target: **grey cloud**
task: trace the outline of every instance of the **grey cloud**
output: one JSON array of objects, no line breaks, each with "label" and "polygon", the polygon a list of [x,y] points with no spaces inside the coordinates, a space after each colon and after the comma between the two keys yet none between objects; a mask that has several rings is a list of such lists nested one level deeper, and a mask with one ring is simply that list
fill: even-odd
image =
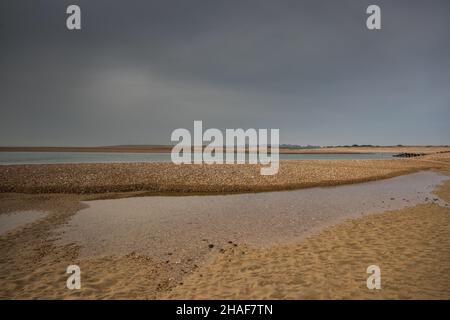
[{"label": "grey cloud", "polygon": [[[204,126],[222,128],[280,128],[281,142],[304,144],[349,144],[353,143],[392,144],[449,144],[450,128],[446,123],[450,117],[450,45],[448,41],[450,26],[450,2],[437,0],[431,1],[200,1],[19,1],[8,0],[0,2],[0,145],[100,145],[130,143],[169,143],[171,130],[180,127],[192,128],[193,120],[204,120]],[[365,28],[365,7],[376,2],[382,9],[383,30],[372,32]],[[65,29],[65,7],[76,2],[82,9],[82,31],[70,32]]]}]

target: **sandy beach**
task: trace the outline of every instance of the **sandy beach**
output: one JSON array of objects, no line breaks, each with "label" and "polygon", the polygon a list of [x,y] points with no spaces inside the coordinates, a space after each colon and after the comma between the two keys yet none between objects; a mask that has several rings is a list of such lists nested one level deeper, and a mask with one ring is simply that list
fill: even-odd
[{"label": "sandy beach", "polygon": [[[279,177],[260,177],[255,166],[171,166],[167,164],[60,165],[0,166],[0,216],[13,226],[0,236],[0,259],[1,298],[110,299],[258,298],[289,299],[429,298],[446,299],[450,297],[448,271],[450,267],[449,216],[450,185],[447,154],[424,156],[419,159],[287,161],[282,163]],[[383,275],[383,291],[372,292],[365,287],[367,264],[381,264]],[[83,271],[82,290],[71,291],[65,287],[66,269],[69,264],[78,264]],[[19,219],[20,213],[29,212],[39,213],[36,218]],[[230,190],[263,192],[231,195],[223,194]],[[167,197],[172,194],[193,195],[188,197]],[[173,187],[182,182],[182,187]]]},{"label": "sandy beach", "polygon": [[[284,246],[276,246],[268,249],[228,248],[223,254],[216,257],[213,262],[195,272],[164,297],[174,299],[443,299],[448,300],[450,296],[450,236],[450,209],[433,204],[422,204],[411,208],[370,216],[347,222],[331,227],[299,244]],[[365,268],[373,264],[381,266],[382,290],[368,290],[366,286],[367,273]]]},{"label": "sandy beach", "polygon": [[[309,237],[302,243],[261,249],[238,248],[229,248],[210,263],[185,279],[183,283],[165,296],[169,298],[208,299],[443,299],[448,300],[450,296],[450,209],[448,204],[443,206],[430,202],[399,210],[395,210],[352,220],[327,228],[319,233]],[[367,276],[365,269],[372,264],[377,264],[382,268],[383,290],[367,290],[365,283]],[[450,203],[450,179],[436,189],[436,195]]]},{"label": "sandy beach", "polygon": [[[0,1],[0,300],[110,300],[121,299],[152,300],[145,311],[171,317],[269,316],[284,313],[304,315],[303,303],[258,301],[249,303],[190,301],[208,299],[296,300],[357,299],[368,300],[429,299],[450,300],[450,49],[450,1],[335,1],[149,1]],[[413,312],[423,304],[398,304],[405,311]],[[356,312],[340,308],[348,303],[331,303],[347,316]],[[30,310],[11,302],[11,312]],[[376,306],[364,306],[364,313],[375,312]],[[108,310],[132,314],[109,304]],[[337,315],[332,306],[313,310],[325,310]]]}]

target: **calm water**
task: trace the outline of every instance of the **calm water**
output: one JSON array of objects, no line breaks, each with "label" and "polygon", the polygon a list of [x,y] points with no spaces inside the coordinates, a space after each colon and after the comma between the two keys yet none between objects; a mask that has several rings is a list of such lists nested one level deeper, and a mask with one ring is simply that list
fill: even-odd
[{"label": "calm water", "polygon": [[[245,243],[253,246],[281,244],[299,240],[311,231],[351,218],[356,218],[364,214],[380,213],[389,210],[396,210],[426,202],[438,197],[432,193],[435,187],[449,178],[435,172],[427,171],[388,179],[357,184],[323,188],[311,188],[289,191],[250,194],[174,197],[160,197],[156,196],[92,201],[58,230],[60,244],[65,245],[76,242],[81,248],[81,255],[85,257],[100,255],[125,255],[133,251],[164,261],[168,259],[167,253],[172,252],[174,257],[180,260],[189,259],[203,251],[199,248],[207,248],[206,239],[217,248],[225,246],[229,240],[238,243]],[[431,201],[442,206],[446,206],[445,200]]]},{"label": "calm water", "polygon": [[[80,152],[0,152],[0,164],[4,165],[11,164],[47,164],[70,163],[97,163],[120,162],[171,162],[170,153],[102,153]],[[376,159],[391,158],[394,153],[366,153],[362,154],[280,154],[280,160],[308,160],[321,159],[325,160],[342,159]]]}]

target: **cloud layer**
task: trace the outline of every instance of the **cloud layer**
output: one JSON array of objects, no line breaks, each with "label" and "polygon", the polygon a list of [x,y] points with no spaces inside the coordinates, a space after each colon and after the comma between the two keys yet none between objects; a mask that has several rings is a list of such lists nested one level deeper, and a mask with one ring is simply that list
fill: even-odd
[{"label": "cloud layer", "polygon": [[[70,145],[169,144],[171,131],[178,127],[192,128],[194,120],[203,120],[205,127],[228,128],[279,128],[281,143],[310,144],[450,144],[450,41],[450,3],[446,1],[333,1],[265,0],[244,1],[201,0],[179,1],[168,0],[134,1],[59,1],[3,0],[0,4],[0,145]],[[82,9],[82,31],[68,31],[65,26],[65,8],[75,2]],[[367,5],[377,3],[382,9],[382,31],[368,31],[365,25]]]}]

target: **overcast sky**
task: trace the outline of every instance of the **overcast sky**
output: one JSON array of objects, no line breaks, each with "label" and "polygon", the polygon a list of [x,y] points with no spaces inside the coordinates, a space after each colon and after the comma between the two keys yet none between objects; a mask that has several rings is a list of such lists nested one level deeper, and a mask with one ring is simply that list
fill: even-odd
[{"label": "overcast sky", "polygon": [[[0,0],[0,146],[85,146],[127,144],[169,144],[172,130],[179,128],[193,129],[193,120],[203,120],[204,127],[224,128],[280,128],[280,143],[325,145],[346,144],[450,144],[450,1],[311,0],[307,1],[186,0],[72,1]],[[378,4],[382,11],[382,30],[370,32],[366,27],[366,9],[369,4]],[[82,11],[82,31],[66,30],[66,9],[69,4],[78,4]]]}]

